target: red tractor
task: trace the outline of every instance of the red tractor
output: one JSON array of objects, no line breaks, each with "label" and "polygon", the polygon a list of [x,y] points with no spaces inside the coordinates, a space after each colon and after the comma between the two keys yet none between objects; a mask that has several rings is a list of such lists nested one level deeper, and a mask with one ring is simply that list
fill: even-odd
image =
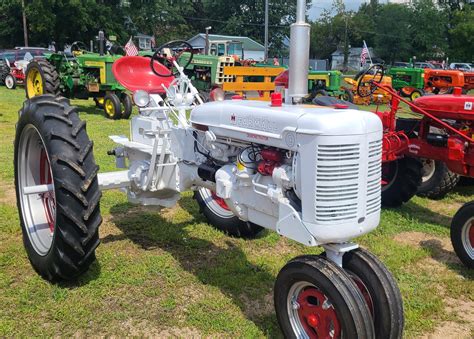
[{"label": "red tractor", "polygon": [[[359,96],[369,95],[379,88],[391,94],[392,98],[389,111],[381,112],[376,112],[382,121],[384,128],[382,159],[382,203],[389,206],[396,206],[410,199],[415,193],[413,189],[416,183],[420,184],[421,159],[443,163],[452,172],[461,176],[474,177],[474,97],[462,95],[462,88],[456,87],[452,94],[419,97],[413,103],[404,99],[391,87],[381,84],[384,73],[383,67],[379,65],[374,65],[365,72],[372,75],[368,83],[361,83],[357,89]],[[457,212],[452,221],[451,228],[451,238],[455,251],[463,263],[470,268],[474,268],[474,201],[466,204]],[[421,119],[403,119],[395,117],[401,102],[407,104],[414,113],[421,114]],[[362,86],[370,85],[370,91],[362,90]]]},{"label": "red tractor", "polygon": [[464,76],[464,85],[463,89],[467,92],[473,89],[474,89],[474,72],[463,72]]},{"label": "red tractor", "polygon": [[465,78],[462,71],[457,70],[453,70],[435,69],[425,68],[424,73],[425,92],[431,92],[435,94],[444,94],[451,93],[455,87],[464,87],[465,83]]},{"label": "red tractor", "polygon": [[28,62],[29,61],[23,60],[17,61],[11,64],[8,60],[0,60],[0,83],[4,85],[9,89],[15,89],[18,84],[23,84],[25,79],[25,72]]}]

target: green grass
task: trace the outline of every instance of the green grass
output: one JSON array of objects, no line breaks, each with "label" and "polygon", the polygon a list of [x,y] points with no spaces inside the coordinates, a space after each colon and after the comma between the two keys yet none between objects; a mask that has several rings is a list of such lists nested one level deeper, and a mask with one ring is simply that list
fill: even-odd
[{"label": "green grass", "polygon": [[[292,257],[306,253],[320,253],[320,248],[308,248],[267,231],[256,240],[246,240],[230,238],[211,228],[200,214],[190,192],[185,193],[176,208],[161,211],[128,204],[125,195],[117,191],[105,192],[101,205],[104,221],[100,231],[102,242],[97,251],[97,260],[88,272],[75,283],[53,285],[44,281],[33,271],[23,250],[17,210],[13,202],[13,142],[18,111],[24,98],[23,90],[9,91],[0,87],[0,188],[0,270],[0,336],[62,336],[81,335],[150,336],[281,337],[272,305],[273,284],[278,271]],[[406,337],[413,337],[432,332],[437,325],[447,320],[462,322],[458,315],[446,311],[445,298],[474,300],[473,273],[464,268],[435,241],[421,246],[414,246],[395,240],[401,232],[420,232],[430,238],[448,241],[450,219],[460,204],[470,200],[471,188],[459,188],[442,201],[434,203],[422,198],[415,198],[400,209],[383,210],[380,228],[357,240],[382,259],[396,277],[404,298],[406,322]],[[91,101],[73,101],[82,109],[81,117],[86,120],[88,133],[95,143],[95,157],[102,171],[114,170],[114,159],[105,153],[114,146],[107,136],[113,134],[127,134],[129,122],[107,120]],[[447,254],[452,260],[443,260]]]}]

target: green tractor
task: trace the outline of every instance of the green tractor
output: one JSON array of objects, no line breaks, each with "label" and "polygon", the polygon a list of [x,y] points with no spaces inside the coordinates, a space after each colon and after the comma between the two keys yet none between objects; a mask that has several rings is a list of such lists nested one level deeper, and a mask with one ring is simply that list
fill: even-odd
[{"label": "green tractor", "polygon": [[389,69],[388,74],[392,79],[392,87],[399,92],[402,96],[409,97],[412,101],[419,97],[423,96],[425,94],[424,89],[424,69],[418,68],[411,68],[393,67]]},{"label": "green tractor", "polygon": [[310,70],[308,76],[308,90],[310,94],[310,98],[311,100],[318,96],[333,96],[352,103],[354,99],[353,93],[350,89],[346,88],[341,85],[341,77],[342,73],[339,71],[320,71]]},{"label": "green tractor", "polygon": [[52,53],[44,59],[35,60],[29,63],[26,73],[25,88],[27,98],[49,93],[49,94],[60,95],[73,99],[86,99],[93,98],[98,108],[103,108],[107,117],[113,119],[128,119],[132,111],[132,102],[130,97],[122,86],[117,82],[112,73],[112,64],[122,56],[87,52],[83,49],[77,49],[71,53]]}]

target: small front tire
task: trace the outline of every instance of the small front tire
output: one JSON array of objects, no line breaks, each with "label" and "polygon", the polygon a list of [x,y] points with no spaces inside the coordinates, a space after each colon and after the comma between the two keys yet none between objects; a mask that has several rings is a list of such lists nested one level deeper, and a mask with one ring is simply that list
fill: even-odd
[{"label": "small front tire", "polygon": [[9,74],[5,77],[4,83],[5,81],[5,86],[7,89],[11,89],[11,90],[16,88],[17,84],[17,80],[16,79],[13,75]]},{"label": "small front tire", "polygon": [[279,273],[276,280],[274,290],[274,302],[278,322],[285,338],[337,338],[341,337],[348,338],[374,338],[374,328],[368,308],[355,284],[342,268],[322,256],[307,255],[295,258],[286,264]]},{"label": "small front tire", "polygon": [[105,95],[104,100],[104,109],[105,113],[108,118],[116,120],[121,118],[122,116],[122,111],[120,98],[114,93],[109,93]]},{"label": "small front tire", "polygon": [[129,95],[125,93],[121,93],[120,97],[121,103],[122,107],[123,106],[121,119],[129,119],[132,113],[133,105],[132,101]]}]

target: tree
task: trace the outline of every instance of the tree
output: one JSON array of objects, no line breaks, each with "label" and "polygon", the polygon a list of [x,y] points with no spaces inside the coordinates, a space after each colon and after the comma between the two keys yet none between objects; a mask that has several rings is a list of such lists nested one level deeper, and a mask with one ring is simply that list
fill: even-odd
[{"label": "tree", "polygon": [[411,37],[413,33],[412,26],[412,12],[408,6],[388,3],[380,7],[380,11],[376,18],[376,25],[377,29],[375,33],[374,44],[375,42],[375,49],[378,56],[391,63],[398,60],[407,60],[412,56]]},{"label": "tree", "polygon": [[411,30],[412,46],[411,44],[412,54],[416,55],[418,59],[434,59],[444,57],[444,53],[447,49],[447,40],[446,42],[448,18],[446,11],[437,9],[432,0],[416,0],[413,2],[412,13]]},{"label": "tree", "polygon": [[453,16],[452,27],[449,31],[449,35],[451,44],[450,53],[450,57],[455,60],[469,62],[473,62],[474,54],[474,8],[467,6],[462,10],[455,11]]}]

